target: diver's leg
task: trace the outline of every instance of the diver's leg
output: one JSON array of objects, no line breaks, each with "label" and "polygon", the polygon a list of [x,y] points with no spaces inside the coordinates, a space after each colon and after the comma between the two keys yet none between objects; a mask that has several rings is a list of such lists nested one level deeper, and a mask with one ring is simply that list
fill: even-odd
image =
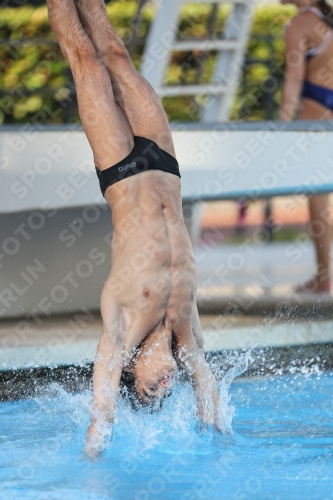
[{"label": "diver's leg", "polygon": [[65,56],[68,60],[72,71],[77,91],[80,118],[86,134],[93,151],[96,166],[102,170],[120,161],[128,155],[134,145],[133,136],[130,127],[123,113],[115,101],[110,77],[104,65],[98,57],[91,41],[85,32],[80,22],[74,0],[47,0],[50,24]]},{"label": "diver's leg", "polygon": [[141,136],[154,140],[162,149],[175,156],[175,152],[170,128],[166,115],[159,99],[152,87],[136,70],[122,41],[110,23],[108,18],[103,0],[75,0],[83,27],[89,35],[95,49],[109,71],[117,104],[122,108],[132,129],[134,135]]}]

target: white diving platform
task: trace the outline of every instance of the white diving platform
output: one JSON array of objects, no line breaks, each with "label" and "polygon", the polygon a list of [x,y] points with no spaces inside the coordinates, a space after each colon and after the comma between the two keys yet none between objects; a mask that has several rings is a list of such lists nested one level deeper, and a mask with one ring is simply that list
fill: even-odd
[{"label": "white diving platform", "polygon": [[[248,198],[254,199],[295,194],[312,194],[333,192],[333,125],[329,122],[295,122],[291,124],[267,122],[259,123],[200,125],[180,125],[172,130],[182,178],[182,198],[188,202]],[[1,127],[0,132],[0,214],[40,210],[49,210],[52,206],[60,209],[105,203],[100,193],[91,150],[83,131],[79,129],[49,127],[43,129]]]}]

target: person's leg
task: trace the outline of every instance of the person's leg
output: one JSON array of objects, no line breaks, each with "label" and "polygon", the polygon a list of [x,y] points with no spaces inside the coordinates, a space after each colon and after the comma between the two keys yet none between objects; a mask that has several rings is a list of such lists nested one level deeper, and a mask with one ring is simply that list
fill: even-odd
[{"label": "person's leg", "polygon": [[116,101],[123,111],[132,129],[134,135],[145,137],[154,141],[163,149],[175,157],[175,152],[171,132],[167,118],[159,99],[152,87],[136,70],[123,43],[109,22],[103,0],[75,0],[81,22],[89,36],[96,51],[107,68],[111,78]]},{"label": "person's leg", "polygon": [[309,198],[309,205],[311,222],[310,225],[310,234],[314,242],[315,246],[317,262],[317,271],[315,276],[303,285],[296,288],[296,292],[300,293],[305,292],[310,292],[329,293],[331,284],[330,273],[330,259],[331,237],[331,224],[328,215],[328,199],[327,195],[321,195],[319,196],[314,196]]},{"label": "person's leg", "polygon": [[50,24],[64,54],[68,60],[72,71],[77,91],[79,110],[81,121],[94,154],[95,163],[98,168],[104,169],[120,161],[128,155],[134,145],[133,136],[131,129],[123,113],[115,101],[110,77],[102,61],[98,58],[94,47],[82,26],[73,0],[47,0]]},{"label": "person's leg", "polygon": [[[311,223],[310,228],[310,234],[315,245],[317,264],[317,269],[315,277],[294,290],[299,293],[304,292],[310,292],[329,293],[331,280],[330,277],[330,258],[331,236],[331,224],[328,215],[328,198],[325,194],[318,196],[309,197],[309,207]],[[297,120],[314,120],[318,122],[333,119],[333,112],[320,104],[310,99],[302,99],[302,106],[297,116]]]}]

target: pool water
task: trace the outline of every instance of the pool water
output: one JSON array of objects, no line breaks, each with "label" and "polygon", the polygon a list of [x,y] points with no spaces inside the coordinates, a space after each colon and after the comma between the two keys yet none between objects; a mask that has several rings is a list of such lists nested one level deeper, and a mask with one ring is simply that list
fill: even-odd
[{"label": "pool water", "polygon": [[166,499],[189,500],[248,500],[294,500],[333,500],[333,372],[308,376],[300,375],[241,380],[233,383],[229,391],[230,400],[225,421],[230,423],[234,407],[232,426],[233,434],[231,439],[211,433],[199,434],[193,414],[193,399],[190,387],[184,384],[178,386],[159,414],[134,413],[125,402],[120,402],[112,444],[96,462],[89,462],[82,454],[85,433],[89,419],[90,393],[69,394],[54,385],[43,395],[35,399],[0,404],[0,499],[69,500],[103,499],[126,500],[162,500]]}]

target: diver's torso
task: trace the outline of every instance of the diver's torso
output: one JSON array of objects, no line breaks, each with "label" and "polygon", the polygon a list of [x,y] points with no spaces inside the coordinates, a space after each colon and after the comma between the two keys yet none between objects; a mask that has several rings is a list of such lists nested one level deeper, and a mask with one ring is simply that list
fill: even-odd
[{"label": "diver's torso", "polygon": [[149,171],[134,176],[109,188],[106,193],[106,197],[112,210],[112,215],[114,231],[112,243],[112,260],[110,277],[115,298],[122,308],[128,325],[136,325],[142,336],[149,333],[156,324],[167,315],[174,321],[183,309],[194,303],[196,291],[196,279],[194,255],[190,239],[183,220],[179,177],[159,171]]}]

